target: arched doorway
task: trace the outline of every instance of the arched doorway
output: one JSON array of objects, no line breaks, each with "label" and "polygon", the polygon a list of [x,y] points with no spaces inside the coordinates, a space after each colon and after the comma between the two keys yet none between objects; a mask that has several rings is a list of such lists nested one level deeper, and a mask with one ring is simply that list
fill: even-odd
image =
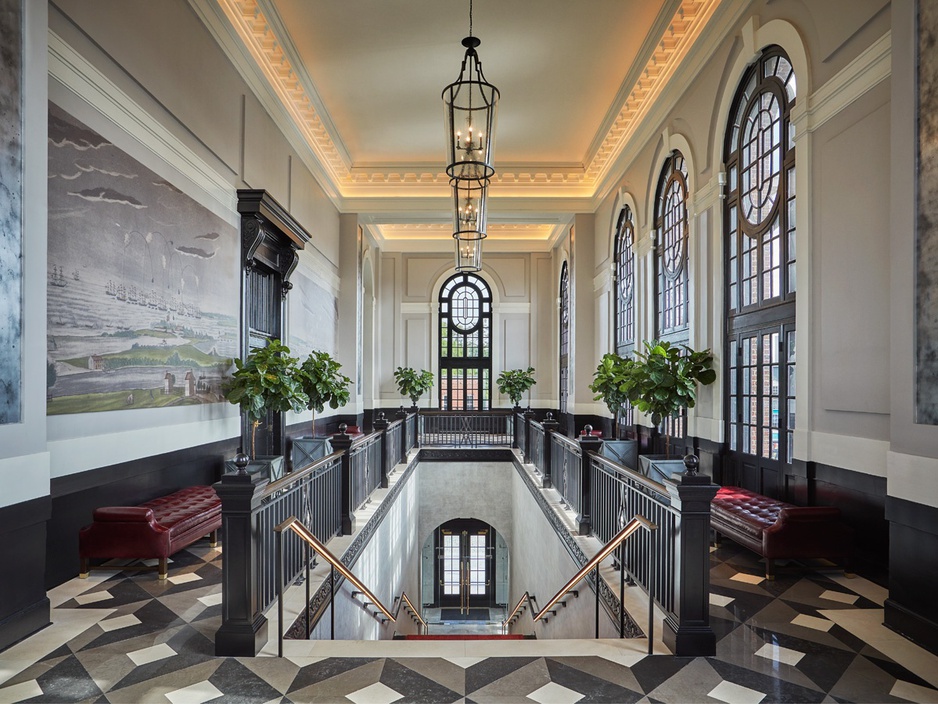
[{"label": "arched doorway", "polygon": [[425,606],[441,609],[441,620],[489,620],[489,609],[506,604],[508,591],[508,545],[491,524],[475,518],[460,518],[447,521],[436,528],[425,544],[423,565],[424,573],[422,600]]}]

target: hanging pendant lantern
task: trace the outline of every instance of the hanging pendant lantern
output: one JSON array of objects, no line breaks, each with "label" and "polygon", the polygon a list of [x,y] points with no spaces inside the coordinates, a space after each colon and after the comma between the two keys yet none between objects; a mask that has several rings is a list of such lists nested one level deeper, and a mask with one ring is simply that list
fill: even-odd
[{"label": "hanging pendant lantern", "polygon": [[454,236],[463,239],[482,239],[486,237],[486,206],[488,185],[487,181],[452,179],[454,202]]},{"label": "hanging pendant lantern", "polygon": [[447,173],[451,179],[474,180],[490,179],[495,173],[493,163],[495,125],[499,90],[485,79],[477,49],[481,42],[477,37],[472,36],[472,4],[470,0],[470,35],[462,40],[462,44],[466,49],[458,79],[445,88],[442,95],[444,103],[447,152]]},{"label": "hanging pendant lantern", "polygon": [[456,255],[455,267],[457,272],[473,272],[481,270],[482,266],[482,239],[478,238],[470,239],[464,239],[454,236]]}]

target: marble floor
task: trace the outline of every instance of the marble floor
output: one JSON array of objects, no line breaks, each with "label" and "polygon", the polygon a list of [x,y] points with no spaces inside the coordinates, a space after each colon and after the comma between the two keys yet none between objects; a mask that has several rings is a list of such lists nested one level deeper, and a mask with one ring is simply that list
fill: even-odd
[{"label": "marble floor", "polygon": [[[938,702],[938,659],[882,626],[884,587],[863,577],[847,578],[838,572],[786,571],[769,583],[756,557],[728,541],[711,553],[711,623],[717,635],[717,655],[709,658],[674,658],[657,641],[654,655],[646,655],[646,640],[554,641],[410,641],[289,643],[283,659],[266,655],[255,658],[221,658],[213,656],[213,636],[220,623],[221,552],[202,541],[175,555],[168,582],[159,582],[153,574],[96,571],[89,580],[73,580],[51,591],[53,625],[0,654],[0,702],[157,702],[175,704],[274,702],[352,702],[356,704],[389,704],[396,702],[531,702],[565,704],[580,702],[722,702],[729,704],[772,702]],[[437,627],[458,630],[453,623]]]}]

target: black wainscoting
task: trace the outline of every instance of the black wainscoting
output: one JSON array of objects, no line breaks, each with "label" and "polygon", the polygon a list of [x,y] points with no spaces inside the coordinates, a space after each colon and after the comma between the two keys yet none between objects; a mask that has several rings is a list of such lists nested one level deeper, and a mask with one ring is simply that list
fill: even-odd
[{"label": "black wainscoting", "polygon": [[212,484],[219,480],[225,459],[233,458],[239,447],[239,438],[231,439],[152,456],[53,479],[51,483],[52,506],[46,543],[46,588],[52,588],[76,576],[79,572],[78,533],[81,527],[91,522],[94,507],[114,505],[135,505],[192,485]]},{"label": "black wainscoting", "polygon": [[3,576],[0,580],[0,651],[46,626],[50,623],[50,607],[44,583],[46,567],[46,528],[51,509],[50,496],[45,496],[9,506],[0,508],[0,563],[3,567]]},{"label": "black wainscoting", "polygon": [[934,653],[938,653],[938,601],[934,597],[935,586],[938,582],[938,508],[924,505],[893,497],[886,497],[886,518],[890,523],[889,576],[889,596],[885,604],[885,625],[902,634]]}]

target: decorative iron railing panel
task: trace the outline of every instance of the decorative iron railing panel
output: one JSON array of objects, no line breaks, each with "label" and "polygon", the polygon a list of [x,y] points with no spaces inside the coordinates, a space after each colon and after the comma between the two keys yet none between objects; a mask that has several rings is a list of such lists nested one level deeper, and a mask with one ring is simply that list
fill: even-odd
[{"label": "decorative iron railing panel", "polygon": [[385,454],[385,463],[389,473],[401,460],[402,452],[401,447],[402,443],[406,440],[405,436],[407,428],[407,423],[401,420],[397,420],[390,423],[385,430],[386,435]]},{"label": "decorative iron railing panel", "polygon": [[510,412],[451,412],[436,411],[420,413],[420,446],[471,447],[494,446],[512,446],[512,417]]},{"label": "decorative iron railing panel", "polygon": [[360,441],[352,445],[350,451],[350,465],[352,477],[351,493],[353,510],[359,508],[365,504],[372,493],[381,483],[381,458],[380,431],[370,434]]},{"label": "decorative iron railing panel", "polygon": [[[255,543],[257,552],[255,566],[257,573],[258,597],[262,613],[276,600],[277,592],[274,527],[291,516],[300,517],[318,539],[325,542],[340,533],[341,453],[334,453],[304,470],[270,485],[261,498],[260,506],[253,512]],[[284,557],[284,570],[290,581],[296,578],[303,568],[303,548],[299,541],[292,541]]]},{"label": "decorative iron railing panel", "polygon": [[418,433],[418,414],[414,413],[406,415],[405,423],[406,427],[405,436],[405,449],[408,452],[416,446]]},{"label": "decorative iron railing panel", "polygon": [[635,582],[646,588],[649,583],[649,569],[654,569],[653,589],[655,601],[669,614],[673,614],[675,609],[676,551],[678,512],[671,506],[670,497],[665,486],[653,481],[630,469],[593,454],[590,458],[591,502],[592,529],[597,538],[604,543],[611,539],[627,522],[639,514],[657,526],[656,554],[649,568],[649,539],[644,535],[636,535],[622,546],[619,556],[624,562],[625,569]]},{"label": "decorative iron railing panel", "polygon": [[531,443],[530,452],[525,455],[526,462],[533,464],[538,472],[542,475],[544,474],[544,442],[545,432],[543,426],[538,422],[531,420],[529,429]]},{"label": "decorative iron railing panel", "polygon": [[527,457],[527,444],[526,423],[526,419],[524,415],[519,413],[513,415],[514,421],[513,428],[515,445],[521,452],[523,456]]},{"label": "decorative iron railing panel", "polygon": [[568,508],[578,513],[582,513],[582,459],[581,448],[577,442],[557,433],[552,433],[551,438],[552,446],[551,450],[552,472],[553,485],[560,494]]}]

